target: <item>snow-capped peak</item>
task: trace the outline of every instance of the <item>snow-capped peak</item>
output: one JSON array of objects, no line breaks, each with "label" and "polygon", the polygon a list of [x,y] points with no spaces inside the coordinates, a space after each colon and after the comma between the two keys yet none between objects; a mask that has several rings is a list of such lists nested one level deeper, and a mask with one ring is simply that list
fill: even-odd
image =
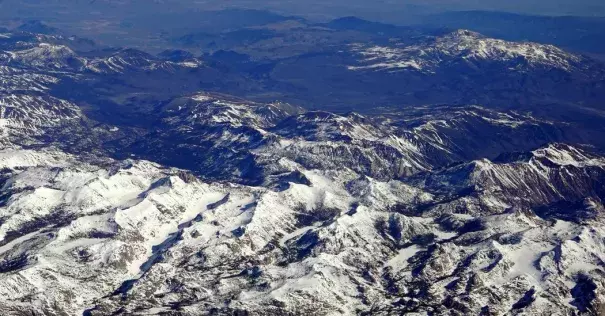
[{"label": "snow-capped peak", "polygon": [[66,46],[47,43],[39,43],[37,46],[23,50],[10,52],[13,61],[29,67],[41,67],[55,69],[73,68],[77,69],[85,63],[83,58],[80,58],[73,50]]},{"label": "snow-capped peak", "polygon": [[511,68],[519,67],[518,71],[523,71],[524,67],[537,67],[554,68],[562,70],[571,71],[574,67],[578,67],[582,57],[568,53],[554,46],[527,42],[519,43],[485,37],[478,33],[466,30],[459,30],[445,35],[426,39],[422,44],[411,44],[401,43],[391,46],[376,46],[364,44],[356,44],[351,47],[353,52],[361,57],[360,64],[348,67],[352,70],[386,70],[391,71],[409,69],[429,73],[435,72],[441,67],[450,65],[464,61],[498,63],[511,63],[506,67]]}]

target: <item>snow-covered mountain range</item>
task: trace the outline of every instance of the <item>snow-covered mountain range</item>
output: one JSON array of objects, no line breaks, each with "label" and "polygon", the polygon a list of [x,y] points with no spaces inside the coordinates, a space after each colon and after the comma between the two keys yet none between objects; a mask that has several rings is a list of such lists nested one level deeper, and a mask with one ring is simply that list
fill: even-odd
[{"label": "snow-covered mountain range", "polygon": [[424,43],[412,45],[407,45],[403,42],[391,47],[377,46],[369,46],[359,44],[353,45],[352,49],[363,57],[364,66],[349,66],[350,70],[370,69],[395,71],[408,68],[430,73],[435,71],[444,64],[465,62],[470,63],[502,63],[513,62],[517,65],[511,65],[511,70],[524,71],[526,67],[541,67],[572,72],[577,71],[590,65],[586,59],[578,55],[568,53],[552,45],[543,45],[535,43],[523,43],[509,42],[485,37],[480,34],[466,30],[459,30],[455,32],[429,39]]},{"label": "snow-covered mountain range", "polygon": [[[403,108],[383,107],[360,113],[313,111],[285,102],[266,103],[223,94],[218,87],[203,89],[209,85],[238,84],[248,80],[211,61],[187,55],[171,60],[128,49],[79,50],[74,38],[16,32],[0,34],[0,315],[591,315],[605,313],[605,161],[601,111],[573,102],[568,108],[590,112],[591,121],[517,108],[482,105],[416,105]],[[515,64],[507,75],[538,71],[584,74],[583,80],[602,80],[597,62],[550,46],[493,40],[465,30],[404,47],[348,46],[363,59],[343,71],[367,72],[418,71],[434,77],[443,67],[462,64],[480,71],[478,63]]]}]

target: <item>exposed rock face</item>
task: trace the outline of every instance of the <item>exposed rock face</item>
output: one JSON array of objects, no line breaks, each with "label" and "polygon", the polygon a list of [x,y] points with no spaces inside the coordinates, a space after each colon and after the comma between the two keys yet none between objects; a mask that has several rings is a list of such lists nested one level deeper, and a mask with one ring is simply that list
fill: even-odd
[{"label": "exposed rock face", "polygon": [[[1,154],[3,171],[0,282],[5,290],[1,307],[7,313],[13,311],[43,313],[62,311],[72,314],[103,315],[117,312],[146,314],[172,310],[193,315],[220,312],[228,314],[244,311],[255,314],[291,313],[342,314],[364,313],[391,314],[409,312],[478,314],[486,310],[496,314],[519,311],[539,314],[556,307],[563,314],[597,309],[603,297],[602,264],[604,248],[602,192],[586,190],[587,182],[596,188],[605,169],[603,158],[588,158],[575,148],[560,145],[533,152],[534,158],[544,154],[566,158],[534,174],[534,161],[502,164],[480,161],[475,166],[491,166],[492,177],[488,177],[484,167],[452,177],[450,169],[433,176],[421,189],[396,180],[380,181],[343,169],[339,171],[298,169],[308,184],[291,184],[281,191],[228,184],[207,184],[177,170],[142,161],[84,163],[74,156],[55,151],[4,150]],[[563,201],[580,201],[580,209],[569,208],[553,213],[533,211]],[[575,180],[559,187],[542,186],[544,173],[556,178],[563,173]],[[464,195],[454,189],[468,184],[487,189]],[[435,177],[451,181],[443,186],[429,184]],[[571,164],[577,173],[567,173]]]}]

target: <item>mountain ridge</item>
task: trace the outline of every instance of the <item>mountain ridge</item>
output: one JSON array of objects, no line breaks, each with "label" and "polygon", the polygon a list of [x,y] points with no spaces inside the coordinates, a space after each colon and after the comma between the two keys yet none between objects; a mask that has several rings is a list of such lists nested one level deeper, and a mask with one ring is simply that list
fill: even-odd
[{"label": "mountain ridge", "polygon": [[[601,119],[570,100],[569,107],[504,107],[492,103],[419,103],[378,108],[363,113],[312,109],[282,101],[263,102],[246,96],[251,91],[276,97],[266,91],[269,79],[237,71],[237,61],[217,61],[206,55],[173,60],[130,49],[81,51],[70,48],[63,36],[20,33],[17,40],[9,35],[0,38],[0,262],[0,314],[131,315],[336,315],[465,314],[597,315],[605,307],[605,161]],[[574,84],[604,71],[586,59],[549,46],[491,40],[466,30],[447,35],[428,36],[393,53],[393,58],[407,57],[406,52],[435,65],[436,72],[474,66],[479,75],[488,76],[493,69],[509,69],[502,75],[517,79],[548,73],[575,73]],[[337,66],[340,72],[354,76],[392,76],[388,71],[346,69],[353,56]],[[522,71],[500,67],[514,62]],[[335,57],[327,52],[307,58]],[[495,68],[481,68],[482,63],[501,65]],[[592,116],[590,123],[575,113]],[[413,74],[426,79],[435,74]],[[575,86],[561,83],[569,92]],[[428,46],[432,53],[420,54]]]}]

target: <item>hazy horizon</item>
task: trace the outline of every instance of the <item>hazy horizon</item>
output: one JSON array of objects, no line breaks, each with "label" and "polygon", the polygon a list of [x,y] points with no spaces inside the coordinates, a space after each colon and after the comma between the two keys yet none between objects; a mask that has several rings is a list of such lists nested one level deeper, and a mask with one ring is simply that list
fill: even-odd
[{"label": "hazy horizon", "polygon": [[214,10],[226,8],[239,8],[269,10],[285,14],[297,15],[312,18],[323,19],[352,15],[393,23],[397,22],[405,24],[406,20],[416,16],[449,11],[468,11],[479,10],[505,12],[530,15],[605,17],[605,1],[597,0],[580,0],[572,2],[567,0],[533,1],[512,0],[504,2],[489,0],[485,1],[471,0],[379,0],[370,2],[359,0],[345,1],[341,0],[329,1],[308,0],[304,2],[289,0],[285,1],[265,0],[235,0],[226,2],[214,0],[98,0],[5,0],[0,2],[0,17],[18,19],[39,16],[64,16],[75,11],[83,15],[100,15],[104,14],[117,15],[175,12],[186,10]]}]

